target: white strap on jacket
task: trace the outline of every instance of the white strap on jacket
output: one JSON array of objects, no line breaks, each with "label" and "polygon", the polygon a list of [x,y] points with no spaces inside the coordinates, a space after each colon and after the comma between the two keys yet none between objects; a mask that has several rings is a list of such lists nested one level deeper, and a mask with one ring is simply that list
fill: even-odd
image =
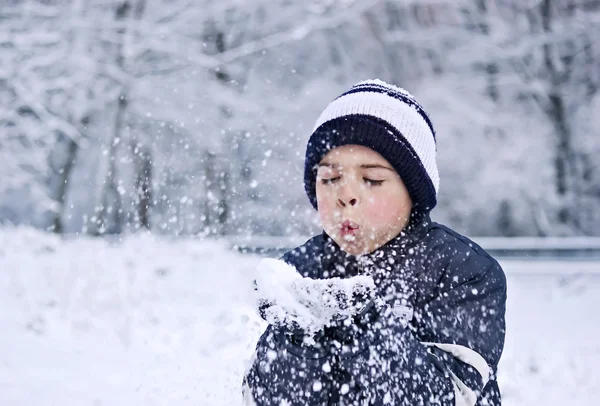
[{"label": "white strap on jacket", "polygon": [[475,351],[463,345],[442,343],[423,342],[424,345],[436,347],[452,355],[461,361],[473,367],[481,375],[483,384],[482,388],[470,388],[453,373],[450,371],[454,387],[455,397],[455,406],[474,406],[477,400],[477,396],[475,389],[481,390],[489,381],[491,373],[491,369],[483,357]]}]

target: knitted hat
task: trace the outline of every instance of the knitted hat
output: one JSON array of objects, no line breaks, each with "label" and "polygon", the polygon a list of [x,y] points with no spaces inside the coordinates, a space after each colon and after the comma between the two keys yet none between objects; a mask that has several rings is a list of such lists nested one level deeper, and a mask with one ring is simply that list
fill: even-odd
[{"label": "knitted hat", "polygon": [[317,209],[317,203],[315,186],[318,165],[324,156],[331,150],[342,145],[355,144],[370,148],[384,157],[398,173],[407,188],[413,202],[413,212],[426,214],[434,208],[437,202],[437,194],[439,187],[439,178],[436,160],[436,147],[435,132],[428,116],[412,95],[405,90],[378,80],[368,80],[359,83],[330,103],[319,117],[307,145],[305,160],[304,177],[305,190],[312,205]]}]

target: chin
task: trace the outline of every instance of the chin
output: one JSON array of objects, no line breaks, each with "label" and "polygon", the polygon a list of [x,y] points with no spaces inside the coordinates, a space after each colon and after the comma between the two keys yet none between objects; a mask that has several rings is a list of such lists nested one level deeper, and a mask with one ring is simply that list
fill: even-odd
[{"label": "chin", "polygon": [[358,245],[350,244],[346,241],[336,241],[342,250],[348,254],[356,256],[368,254],[369,252],[368,248],[361,245]]}]

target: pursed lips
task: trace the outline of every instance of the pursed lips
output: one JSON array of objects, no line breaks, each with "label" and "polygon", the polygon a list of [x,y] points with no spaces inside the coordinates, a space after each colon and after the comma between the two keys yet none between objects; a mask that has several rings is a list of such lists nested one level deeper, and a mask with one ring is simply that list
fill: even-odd
[{"label": "pursed lips", "polygon": [[354,236],[359,228],[360,228],[358,224],[350,220],[346,220],[341,224],[340,229],[340,234],[343,236],[350,235]]}]

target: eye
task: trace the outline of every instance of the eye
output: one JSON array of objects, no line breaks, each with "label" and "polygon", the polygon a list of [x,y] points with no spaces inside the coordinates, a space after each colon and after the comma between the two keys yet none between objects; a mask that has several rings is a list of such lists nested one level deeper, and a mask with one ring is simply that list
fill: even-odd
[{"label": "eye", "polygon": [[379,186],[385,181],[383,180],[376,180],[365,178],[363,178],[366,183],[370,186]]},{"label": "eye", "polygon": [[333,184],[337,182],[340,178],[341,177],[336,177],[327,179],[323,178],[321,179],[321,183],[326,185],[331,184]]}]

